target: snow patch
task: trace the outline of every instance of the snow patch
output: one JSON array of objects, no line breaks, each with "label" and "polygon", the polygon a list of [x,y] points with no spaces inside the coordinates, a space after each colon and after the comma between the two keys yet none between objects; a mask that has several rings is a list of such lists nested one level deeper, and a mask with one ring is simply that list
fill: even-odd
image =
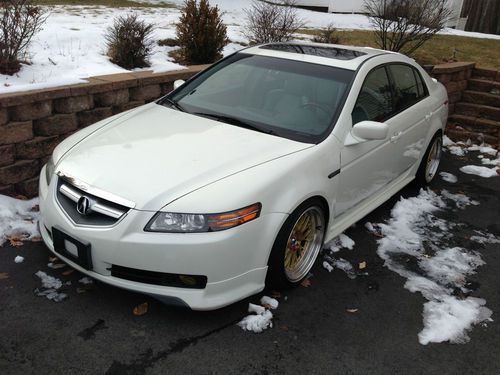
[{"label": "snow patch", "polygon": [[498,176],[498,174],[496,168],[490,168],[482,166],[471,165],[467,165],[460,168],[460,171],[467,174],[475,175],[486,178],[489,178]]},{"label": "snow patch", "polygon": [[458,180],[458,178],[454,175],[452,173],[444,172],[440,172],[440,175],[443,180],[450,183],[456,183]]},{"label": "snow patch", "polygon": [[79,280],[79,283],[86,285],[88,285],[93,283],[93,279],[89,277],[84,277]]},{"label": "snow patch", "polygon": [[272,321],[273,315],[271,311],[265,308],[276,309],[280,303],[275,299],[267,296],[263,296],[260,301],[261,305],[249,303],[248,311],[250,314],[243,318],[237,325],[246,331],[251,331],[255,333],[260,333],[265,330],[273,327]]},{"label": "snow patch", "polygon": [[21,263],[23,262],[25,258],[21,256],[16,256],[14,260],[15,263]]},{"label": "snow patch", "polygon": [[[385,266],[407,279],[404,287],[412,292],[419,292],[429,301],[424,304],[423,313],[423,328],[418,336],[420,344],[425,345],[431,342],[440,342],[463,343],[469,340],[467,333],[474,325],[489,320],[492,312],[485,306],[486,302],[482,299],[468,296],[472,292],[467,288],[466,277],[475,273],[476,268],[484,264],[479,253],[458,246],[462,240],[453,236],[449,229],[459,224],[448,222],[434,215],[451,203],[457,208],[462,209],[469,205],[478,203],[463,194],[452,194],[445,190],[439,195],[430,190],[421,190],[418,196],[400,200],[391,211],[391,218],[385,223],[365,225],[371,231],[378,229],[383,237],[378,240],[378,254],[384,261]],[[459,297],[455,296],[458,291],[463,295]],[[458,242],[455,247],[454,241]]]},{"label": "snow patch", "polygon": [[29,240],[39,236],[37,224],[39,213],[36,208],[38,204],[38,198],[27,200],[21,200],[2,195],[0,195],[0,247],[4,244],[9,237],[14,237],[20,240]]},{"label": "snow patch", "polygon": [[346,235],[342,233],[331,241],[326,244],[325,243],[325,248],[329,248],[332,252],[337,252],[344,248],[346,248],[350,250],[352,250],[355,244],[355,243],[351,238]]},{"label": "snow patch", "polygon": [[39,271],[34,274],[41,279],[42,284],[42,288],[35,288],[34,293],[38,296],[43,296],[50,300],[56,302],[60,302],[66,299],[69,296],[65,293],[59,292],[59,290],[63,285],[62,281],[59,279],[51,276],[42,271]]}]

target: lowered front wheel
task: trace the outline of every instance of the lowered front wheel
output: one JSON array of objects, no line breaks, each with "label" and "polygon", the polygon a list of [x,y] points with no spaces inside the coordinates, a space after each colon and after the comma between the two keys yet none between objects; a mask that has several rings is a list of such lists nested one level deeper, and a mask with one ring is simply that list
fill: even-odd
[{"label": "lowered front wheel", "polygon": [[319,200],[313,199],[302,204],[287,218],[276,239],[271,252],[268,264],[268,270],[266,283],[270,287],[278,289],[284,289],[296,286],[307,276],[315,261],[323,245],[326,224],[324,207]]}]

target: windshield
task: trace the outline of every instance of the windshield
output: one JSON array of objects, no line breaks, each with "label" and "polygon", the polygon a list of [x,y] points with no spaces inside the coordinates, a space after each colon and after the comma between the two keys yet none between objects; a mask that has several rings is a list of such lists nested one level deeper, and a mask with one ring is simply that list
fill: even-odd
[{"label": "windshield", "polygon": [[318,142],[330,130],[344,101],[344,94],[354,74],[352,71],[326,66],[270,57],[239,53],[226,59],[195,78],[167,98],[187,112],[216,119],[238,126],[242,126],[284,137],[306,142]]}]

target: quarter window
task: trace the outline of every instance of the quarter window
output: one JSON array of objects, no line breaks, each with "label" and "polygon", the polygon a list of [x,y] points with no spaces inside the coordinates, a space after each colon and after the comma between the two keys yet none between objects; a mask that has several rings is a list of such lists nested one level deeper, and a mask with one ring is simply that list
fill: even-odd
[{"label": "quarter window", "polygon": [[380,67],[372,71],[368,74],[362,87],[355,106],[352,113],[352,119],[353,125],[359,122],[367,120],[383,122],[393,113],[393,102],[390,82],[385,67]]}]

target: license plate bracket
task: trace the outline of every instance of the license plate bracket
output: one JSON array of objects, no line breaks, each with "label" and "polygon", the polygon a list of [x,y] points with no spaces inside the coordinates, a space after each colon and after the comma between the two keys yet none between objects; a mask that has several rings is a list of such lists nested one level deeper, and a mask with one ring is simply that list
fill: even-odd
[{"label": "license plate bracket", "polygon": [[[72,237],[56,226],[52,227],[52,236],[54,247],[55,252],[79,265],[87,270],[91,270],[92,268],[91,243]],[[76,246],[77,252],[77,256],[72,252],[68,251],[65,242],[67,241]]]}]

